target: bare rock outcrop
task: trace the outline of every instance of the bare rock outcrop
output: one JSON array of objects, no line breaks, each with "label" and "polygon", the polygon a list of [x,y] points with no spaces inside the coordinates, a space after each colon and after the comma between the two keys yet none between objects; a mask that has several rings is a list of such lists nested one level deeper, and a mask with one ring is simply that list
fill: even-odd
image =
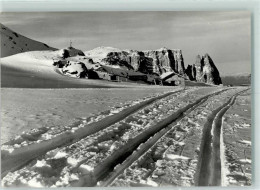
[{"label": "bare rock outcrop", "polygon": [[194,77],[196,81],[201,82],[205,82],[203,76],[203,69],[204,63],[203,63],[200,55],[197,55],[196,58],[194,66],[195,71],[193,77]]},{"label": "bare rock outcrop", "polygon": [[118,66],[128,69],[134,69],[130,62],[131,62],[131,60],[129,56],[129,53],[124,51],[120,51],[122,52],[112,52],[108,53],[106,57],[101,60],[104,63],[108,65],[111,65]]},{"label": "bare rock outcrop", "polygon": [[166,72],[173,71],[182,75],[186,74],[185,73],[185,70],[183,58],[181,50],[171,50],[166,48],[162,48],[158,50],[139,51],[133,50],[132,50],[116,52],[112,52],[108,53],[106,57],[102,59],[102,62],[109,65],[117,65],[121,67],[125,67],[128,69],[134,69],[132,70],[143,72],[141,73],[153,74],[155,73],[160,75]]},{"label": "bare rock outcrop", "polygon": [[182,56],[182,51],[180,50],[174,50],[175,67],[175,72],[179,73],[179,74],[183,75],[185,70],[184,63],[183,54]]},{"label": "bare rock outcrop", "polygon": [[153,66],[153,59],[149,57],[145,56],[144,52],[140,51],[135,51],[133,50],[129,52],[129,62],[132,66],[135,69],[133,70],[139,71],[143,73],[156,73],[160,70],[156,67],[155,69]]},{"label": "bare rock outcrop", "polygon": [[148,58],[149,57],[153,59],[153,65],[155,69],[155,71],[160,72],[157,74],[160,74],[171,71],[175,70],[175,65],[174,56],[172,51],[165,48],[160,48],[162,49],[156,50],[146,51],[145,54]]},{"label": "bare rock outcrop", "polygon": [[206,83],[211,84],[218,85],[222,84],[222,83],[219,72],[213,61],[209,55],[207,54],[204,55],[202,60],[204,64],[203,71],[203,76],[206,82]]},{"label": "bare rock outcrop", "polygon": [[[71,47],[71,48],[64,49],[60,50],[60,57],[62,58],[59,62],[55,62],[54,65],[59,68],[62,68],[62,73],[78,77],[85,77],[90,69],[95,69],[94,65],[97,63],[103,65],[111,65],[114,69],[129,70],[129,72],[134,71],[152,75],[161,76],[165,74],[168,76],[181,76],[187,80],[201,82],[209,84],[218,85],[222,83],[218,70],[210,56],[207,53],[203,56],[197,55],[196,58],[195,64],[191,65],[188,65],[185,70],[183,55],[181,50],[171,50],[166,48],[162,48],[157,50],[139,51],[135,50],[115,51],[98,52],[94,51],[94,57],[99,58],[99,62],[94,62],[91,57],[81,56],[82,51],[76,49]],[[63,62],[72,61],[69,65]],[[76,59],[80,63],[73,63]]]},{"label": "bare rock outcrop", "polygon": [[185,70],[185,73],[189,80],[194,81],[195,80],[194,73],[194,66],[190,65],[189,64]]},{"label": "bare rock outcrop", "polygon": [[184,66],[184,62],[181,50],[171,50],[166,48],[162,48],[158,50],[146,51],[145,54],[147,57],[151,57],[153,60],[153,67],[155,68],[155,72],[159,74],[162,74],[166,72],[173,71],[182,75],[183,75],[185,70]]},{"label": "bare rock outcrop", "polygon": [[193,67],[193,72],[192,76],[196,81],[201,82],[207,83],[209,84],[218,85],[222,84],[222,83],[219,72],[213,61],[209,55],[207,54],[205,54],[201,59],[201,56],[197,54],[195,63]]}]

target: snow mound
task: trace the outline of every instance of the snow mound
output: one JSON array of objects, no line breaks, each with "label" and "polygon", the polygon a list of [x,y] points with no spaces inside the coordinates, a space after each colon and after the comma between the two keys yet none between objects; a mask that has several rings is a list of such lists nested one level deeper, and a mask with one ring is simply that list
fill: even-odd
[{"label": "snow mound", "polygon": [[27,71],[35,72],[39,73],[40,72],[45,72],[51,70],[53,70],[53,61],[57,56],[57,52],[53,51],[32,51],[30,52],[26,52],[17,54],[3,58],[0,59],[1,65],[1,66],[5,66],[10,67],[16,69]]},{"label": "snow mound", "polygon": [[180,51],[180,49],[172,49],[165,47],[161,47],[161,48],[153,50],[151,49],[143,50],[143,52],[156,51],[162,52],[163,51],[169,51],[167,50],[174,51]]},{"label": "snow mound", "polygon": [[66,74],[70,76],[74,76],[77,77],[82,78],[86,77],[87,69],[84,63],[72,61],[69,61],[68,65],[65,65],[62,70],[64,74]]},{"label": "snow mound", "polygon": [[[31,51],[17,54],[3,58],[0,59],[1,65],[9,67],[20,70],[33,72],[37,74],[44,73],[42,74],[54,73],[58,74],[54,71],[55,67],[53,65],[55,61],[63,59],[62,58],[62,53],[61,49],[56,51]],[[64,71],[68,73],[73,73],[77,72],[80,76],[80,73],[85,72],[89,67],[89,69],[93,67],[94,67],[93,62],[93,60],[84,56],[77,56],[79,55],[72,57],[68,57],[65,61],[70,63],[64,69]]]},{"label": "snow mound", "polygon": [[68,154],[64,152],[58,152],[54,157],[54,159],[58,159],[63,158],[68,156]]},{"label": "snow mound", "polygon": [[123,51],[117,48],[109,47],[100,46],[102,47],[98,47],[88,51],[84,52],[85,55],[92,58],[95,62],[101,62],[102,59],[106,57],[108,53],[113,52],[119,52]]},{"label": "snow mound", "polygon": [[243,144],[246,144],[250,146],[251,146],[251,141],[243,140],[241,140],[237,141]]},{"label": "snow mound", "polygon": [[171,154],[166,154],[165,157],[166,158],[170,160],[189,160],[190,158],[183,156]]},{"label": "snow mound", "polygon": [[47,167],[52,167],[46,163],[46,160],[37,160],[36,164],[32,167],[34,167],[38,168]]},{"label": "snow mound", "polygon": [[251,160],[246,158],[247,159],[240,159],[239,162],[241,164],[251,164]]},{"label": "snow mound", "polygon": [[166,72],[160,75],[160,78],[163,79],[175,73],[170,71],[168,72]]}]

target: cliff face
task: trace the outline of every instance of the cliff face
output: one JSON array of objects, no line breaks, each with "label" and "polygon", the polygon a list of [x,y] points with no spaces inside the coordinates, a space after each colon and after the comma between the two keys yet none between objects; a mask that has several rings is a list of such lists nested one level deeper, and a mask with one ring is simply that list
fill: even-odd
[{"label": "cliff face", "polygon": [[207,54],[205,54],[201,59],[201,56],[199,54],[196,58],[196,59],[195,63],[192,68],[193,72],[188,72],[189,79],[190,78],[194,78],[196,81],[211,84],[217,85],[222,84],[222,83],[219,72],[213,61],[209,55]]},{"label": "cliff face", "polygon": [[213,84],[217,85],[222,84],[222,83],[219,72],[213,61],[209,55],[207,54],[206,53],[202,60],[204,64],[203,71],[203,76],[206,82],[206,83]]},{"label": "cliff face", "polygon": [[183,58],[181,50],[171,50],[166,48],[162,48],[158,50],[146,51],[145,54],[146,56],[152,58],[153,60],[153,67],[155,68],[157,67],[159,71],[159,74],[165,73],[166,72],[173,71],[182,75],[184,74],[184,69],[185,71]]},{"label": "cliff face", "polygon": [[101,60],[101,62],[102,62],[108,65],[114,65],[124,67],[128,69],[133,69],[132,65],[130,63],[129,57],[127,52],[123,51],[119,52],[112,52],[108,53],[106,57]]},{"label": "cliff face", "polygon": [[194,73],[194,77],[196,81],[201,82],[205,82],[203,76],[203,68],[204,64],[202,60],[200,55],[197,55],[196,58],[195,64],[193,66],[195,71]]},{"label": "cliff face", "polygon": [[185,70],[183,55],[181,50],[174,50],[163,48],[156,50],[141,51],[133,50],[128,50],[122,51],[118,49],[112,48],[101,47],[87,52],[86,55],[96,58],[97,62],[102,63],[106,65],[111,65],[125,69],[138,71],[147,74],[154,74],[161,75],[168,72],[174,72],[179,74],[189,80],[194,81],[217,85],[222,84],[219,74],[218,70],[209,55],[207,53],[203,56],[198,55],[196,58],[195,64],[191,65],[188,65]]},{"label": "cliff face", "polygon": [[145,73],[155,73],[160,75],[166,72],[173,71],[182,75],[184,75],[184,71],[185,71],[183,58],[181,50],[170,50],[166,48],[162,48],[158,50],[144,51],[139,51],[133,50],[117,52],[111,52],[107,54],[106,58],[102,59],[102,62],[111,65],[117,65],[127,67],[128,69],[132,69]]},{"label": "cliff face", "polygon": [[185,73],[189,80],[194,81],[195,79],[194,73],[195,75],[194,70],[194,66],[190,65],[188,65],[185,71]]}]

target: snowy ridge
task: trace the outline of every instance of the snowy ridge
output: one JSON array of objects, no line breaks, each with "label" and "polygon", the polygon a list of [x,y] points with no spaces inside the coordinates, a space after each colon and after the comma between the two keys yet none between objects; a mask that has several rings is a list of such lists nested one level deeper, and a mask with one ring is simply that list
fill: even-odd
[{"label": "snowy ridge", "polygon": [[113,52],[118,52],[123,51],[117,48],[109,47],[100,46],[102,47],[98,47],[91,50],[87,51],[84,52],[85,55],[90,57],[92,58],[94,62],[101,62],[102,59],[106,57],[108,53]]},{"label": "snowy ridge", "polygon": [[57,50],[54,48],[50,47],[46,44],[31,39],[17,33],[13,31],[7,27],[0,23],[1,47],[1,57],[4,57],[12,55],[23,52],[41,50]]}]

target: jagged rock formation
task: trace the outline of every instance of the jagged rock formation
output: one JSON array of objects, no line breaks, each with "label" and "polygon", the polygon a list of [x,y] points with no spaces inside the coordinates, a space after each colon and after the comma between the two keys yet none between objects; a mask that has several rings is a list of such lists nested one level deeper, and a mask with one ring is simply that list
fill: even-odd
[{"label": "jagged rock formation", "polygon": [[184,74],[184,63],[181,50],[171,50],[166,48],[162,48],[158,50],[146,51],[145,54],[147,57],[151,57],[153,60],[153,64],[154,68],[159,70],[160,74],[171,71],[173,71],[182,75]]},{"label": "jagged rock formation", "polygon": [[195,80],[194,73],[194,66],[190,65],[188,65],[185,71],[186,76],[190,79],[188,80],[194,81]]},{"label": "jagged rock formation", "polygon": [[[222,84],[219,74],[218,70],[212,60],[208,54],[206,54],[201,58],[200,54],[196,58],[196,62],[192,65],[188,65],[185,70],[184,62],[181,50],[171,50],[166,48],[162,48],[157,50],[142,51],[132,50],[119,51],[113,48],[111,52],[107,51],[105,47],[97,48],[94,50],[92,50],[85,53],[90,57],[82,56],[76,56],[77,55],[83,55],[85,54],[81,51],[71,47],[72,48],[63,49],[61,50],[60,57],[67,60],[67,61],[71,58],[75,59],[74,56],[78,57],[79,61],[87,65],[94,65],[97,63],[103,65],[108,65],[122,70],[135,71],[140,72],[146,74],[155,74],[158,76],[163,76],[164,74],[171,77],[177,74],[179,76],[181,75],[188,80],[193,81],[203,82],[204,83],[217,85]],[[78,77],[82,77],[88,71],[84,72],[81,67],[77,73],[70,69],[71,71],[64,70],[63,73],[68,73],[74,76]],[[58,62],[54,64],[59,68],[63,68],[64,63]],[[96,62],[94,62],[91,57],[94,55]],[[83,72],[83,74],[79,76],[78,73],[80,73]],[[74,64],[74,68],[76,64]],[[64,69],[67,67],[66,65]],[[105,52],[101,51],[104,50]]]},{"label": "jagged rock formation", "polygon": [[195,63],[192,68],[193,72],[190,72],[191,67],[187,72],[187,76],[188,74],[189,78],[194,78],[196,81],[211,84],[218,85],[222,84],[222,83],[219,72],[213,61],[209,55],[207,54],[206,54],[202,57],[202,59],[200,55],[197,55]]},{"label": "jagged rock formation", "polygon": [[55,48],[51,47],[48,46],[48,45],[41,42],[30,39],[13,31],[7,27],[0,23],[0,32],[1,46],[0,57],[4,57],[12,55],[19,53],[30,51],[45,50],[56,50]]},{"label": "jagged rock formation", "polygon": [[101,62],[102,62],[109,65],[118,65],[122,67],[126,67],[128,69],[134,69],[132,70],[143,72],[141,73],[153,74],[155,73],[160,75],[166,72],[173,71],[182,75],[184,75],[185,71],[183,58],[181,50],[171,50],[166,48],[162,48],[158,50],[144,51],[139,51],[133,50],[116,52],[112,52],[108,53],[106,57],[101,60]]},{"label": "jagged rock formation", "polygon": [[203,69],[204,63],[203,63],[200,55],[198,55],[197,54],[196,59],[194,66],[194,69],[195,71],[193,75],[194,79],[199,82],[205,82],[203,76]]},{"label": "jagged rock formation", "polygon": [[119,52],[111,52],[107,54],[106,58],[102,59],[102,62],[109,65],[116,65],[127,68],[128,69],[133,69],[133,67],[129,63],[131,62],[131,58],[129,56],[127,52],[123,51]]},{"label": "jagged rock formation", "polygon": [[179,74],[183,75],[185,70],[184,65],[184,60],[182,55],[182,51],[180,50],[174,50],[175,66],[175,72],[179,73]]},{"label": "jagged rock formation", "polygon": [[206,82],[206,83],[210,84],[214,84],[217,85],[222,84],[222,83],[219,72],[210,56],[207,54],[205,54],[205,55],[202,60],[203,60],[204,64],[203,71],[203,76]]}]

